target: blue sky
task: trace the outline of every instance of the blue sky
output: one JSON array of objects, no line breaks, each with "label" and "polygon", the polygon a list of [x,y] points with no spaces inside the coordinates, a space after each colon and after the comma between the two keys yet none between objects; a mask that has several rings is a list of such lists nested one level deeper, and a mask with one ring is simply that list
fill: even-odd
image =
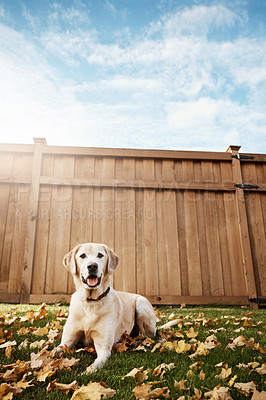
[{"label": "blue sky", "polygon": [[241,145],[243,152],[266,153],[266,0],[260,0],[45,0],[0,0],[0,143],[33,143],[32,137],[45,137],[49,145],[57,145],[224,151],[231,144]]}]

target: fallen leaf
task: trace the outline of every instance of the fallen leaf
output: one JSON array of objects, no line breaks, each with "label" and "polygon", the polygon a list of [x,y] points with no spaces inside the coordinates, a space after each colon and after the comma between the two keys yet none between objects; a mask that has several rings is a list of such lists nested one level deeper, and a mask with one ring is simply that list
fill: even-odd
[{"label": "fallen leaf", "polygon": [[255,390],[252,396],[251,400],[265,400],[266,398],[266,391],[264,391],[260,392],[255,389]]},{"label": "fallen leaf", "polygon": [[251,382],[245,383],[235,383],[234,386],[240,393],[246,395],[244,396],[248,396],[248,395],[256,390],[256,386],[254,382],[252,380]]},{"label": "fallen leaf", "polygon": [[262,375],[266,374],[266,363],[263,363],[261,367],[255,368],[256,373],[257,372],[261,375]]},{"label": "fallen leaf", "polygon": [[64,392],[64,393],[68,394],[70,390],[76,391],[78,388],[77,382],[76,380],[68,384],[58,383],[58,380],[53,380],[55,381],[50,382],[47,387],[47,393],[57,389]]},{"label": "fallen leaf", "polygon": [[163,363],[161,364],[155,368],[152,374],[154,376],[160,376],[161,380],[163,377],[163,376],[168,369],[168,371],[170,370],[174,368],[176,368],[175,367],[174,363],[167,364]]},{"label": "fallen leaf", "polygon": [[232,373],[232,369],[231,368],[225,369],[227,368],[222,368],[221,372],[217,377],[220,379],[224,380],[228,378],[231,374]]},{"label": "fallen leaf", "polygon": [[123,380],[126,377],[134,377],[137,381],[138,382],[143,382],[143,381],[148,379],[148,370],[144,370],[144,367],[139,367],[141,368],[136,368],[132,369],[129,373],[122,378]]},{"label": "fallen leaf", "polygon": [[74,392],[71,398],[71,400],[97,400],[111,398],[116,394],[116,391],[112,389],[108,388],[107,388],[100,383],[93,382],[89,382],[87,386],[82,385],[79,389]]},{"label": "fallen leaf", "polygon": [[176,380],[174,383],[174,387],[181,391],[189,391],[190,389],[189,387],[188,389],[185,385],[185,383],[188,381],[186,380],[182,380],[178,382]]},{"label": "fallen leaf", "polygon": [[213,391],[206,392],[204,395],[207,399],[214,400],[233,400],[230,394],[230,389],[226,387],[224,387],[216,386]]},{"label": "fallen leaf", "polygon": [[198,336],[198,332],[197,331],[196,332],[192,326],[188,331],[185,331],[187,337],[190,338],[194,338]]},{"label": "fallen leaf", "polygon": [[144,400],[155,399],[163,396],[165,398],[169,398],[169,391],[168,387],[158,388],[151,390],[152,384],[148,383],[149,384],[139,384],[133,389],[133,393],[136,399],[139,400]]}]

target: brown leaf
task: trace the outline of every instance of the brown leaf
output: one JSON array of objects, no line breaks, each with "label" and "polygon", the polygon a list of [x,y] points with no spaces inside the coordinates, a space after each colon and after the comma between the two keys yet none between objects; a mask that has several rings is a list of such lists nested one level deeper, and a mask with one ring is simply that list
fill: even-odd
[{"label": "brown leaf", "polygon": [[197,331],[196,332],[192,326],[188,331],[185,331],[187,337],[190,338],[194,338],[198,336],[198,332]]},{"label": "brown leaf", "polygon": [[97,400],[111,398],[116,394],[116,391],[112,389],[104,387],[102,384],[94,382],[90,382],[87,386],[82,385],[80,389],[76,390],[73,394],[71,398],[71,400]]},{"label": "brown leaf", "polygon": [[255,390],[251,399],[252,400],[265,400],[266,398],[266,391],[264,391],[260,392],[255,389]]},{"label": "brown leaf", "polygon": [[148,370],[144,370],[144,367],[139,367],[141,368],[136,368],[132,369],[129,373],[122,378],[123,380],[126,377],[134,377],[139,383],[144,381],[148,379]]},{"label": "brown leaf", "polygon": [[256,368],[255,371],[259,373],[261,375],[262,375],[266,374],[266,363],[263,363],[261,367]]},{"label": "brown leaf", "polygon": [[160,376],[161,380],[163,377],[163,376],[167,370],[171,370],[171,369],[175,368],[175,367],[174,363],[167,364],[163,363],[161,364],[155,368],[152,374],[154,376]]},{"label": "brown leaf", "polygon": [[146,383],[148,384],[139,384],[133,389],[133,393],[136,399],[139,400],[146,400],[158,398],[163,396],[164,398],[168,398],[169,396],[169,391],[168,387],[158,388],[151,390],[152,384],[150,383]]},{"label": "brown leaf", "polygon": [[224,387],[216,386],[213,391],[206,392],[204,395],[207,399],[214,400],[233,400],[230,394],[230,389],[226,387]]},{"label": "brown leaf", "polygon": [[55,381],[50,382],[47,387],[47,393],[57,389],[64,392],[64,393],[68,394],[70,390],[76,391],[78,388],[77,382],[76,380],[68,384],[66,384],[58,383],[58,380],[53,380]]},{"label": "brown leaf", "polygon": [[224,380],[228,378],[231,374],[232,372],[232,368],[222,368],[221,372],[217,377],[220,379]]},{"label": "brown leaf", "polygon": [[189,387],[188,389],[185,385],[185,383],[188,381],[186,380],[182,380],[178,382],[176,380],[174,383],[174,387],[181,391],[189,391],[190,389]]},{"label": "brown leaf", "polygon": [[256,390],[256,386],[254,382],[252,380],[251,382],[245,383],[235,383],[234,386],[240,393],[246,395],[244,396],[248,396],[248,395]]}]

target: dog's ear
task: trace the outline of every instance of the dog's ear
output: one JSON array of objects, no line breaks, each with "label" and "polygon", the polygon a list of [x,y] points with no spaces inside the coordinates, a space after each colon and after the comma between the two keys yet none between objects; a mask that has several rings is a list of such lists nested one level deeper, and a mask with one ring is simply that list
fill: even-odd
[{"label": "dog's ear", "polygon": [[75,256],[80,247],[80,245],[77,245],[69,252],[64,256],[63,260],[63,264],[66,269],[73,275],[75,275],[77,272],[77,268]]},{"label": "dog's ear", "polygon": [[120,260],[116,253],[107,246],[105,246],[105,249],[107,253],[108,257],[108,264],[107,269],[108,267],[108,273],[112,275],[113,274],[115,269],[118,265]]}]

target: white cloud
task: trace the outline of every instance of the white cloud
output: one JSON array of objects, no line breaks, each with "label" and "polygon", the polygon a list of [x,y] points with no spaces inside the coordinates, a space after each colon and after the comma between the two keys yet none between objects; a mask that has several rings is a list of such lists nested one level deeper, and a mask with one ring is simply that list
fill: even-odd
[{"label": "white cloud", "polygon": [[[0,26],[0,88],[3,101],[0,109],[1,141],[7,141],[11,138],[21,142],[31,142],[33,136],[45,136],[49,144],[62,144],[92,146],[202,149],[225,150],[229,144],[242,144],[245,151],[261,151],[261,144],[265,138],[266,115],[265,111],[266,49],[265,40],[250,39],[243,37],[227,43],[219,43],[208,40],[208,33],[216,27],[220,28],[245,23],[245,16],[221,5],[208,7],[198,6],[178,11],[174,14],[165,16],[152,24],[138,36],[129,33],[123,46],[115,39],[108,44],[100,40],[99,34],[92,28],[81,27],[74,29],[75,24],[84,23],[88,17],[83,8],[63,10],[59,3],[53,3],[48,31],[40,33],[39,45],[35,39],[35,45],[24,36],[5,26]],[[236,101],[231,94],[238,90],[245,90],[248,94],[240,101]],[[52,66],[60,56],[66,70],[62,73]],[[81,62],[86,70],[85,75],[78,75]],[[63,19],[72,29],[61,29]],[[31,22],[31,15],[25,12],[24,16]]]}]

